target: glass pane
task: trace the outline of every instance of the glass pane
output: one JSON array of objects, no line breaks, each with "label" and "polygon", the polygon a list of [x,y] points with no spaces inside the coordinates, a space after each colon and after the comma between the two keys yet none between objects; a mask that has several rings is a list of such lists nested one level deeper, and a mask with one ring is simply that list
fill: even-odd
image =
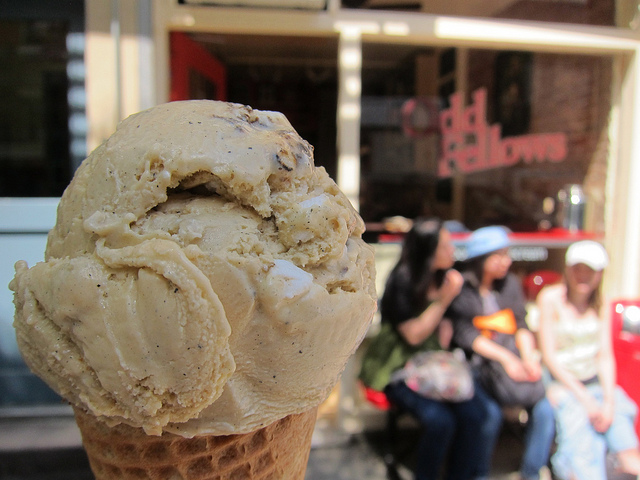
[{"label": "glass pane", "polygon": [[604,230],[604,197],[609,144],[608,133],[612,63],[612,57],[472,49],[451,53],[451,49],[430,49],[407,46],[364,43],[363,48],[363,85],[361,138],[362,146],[360,210],[368,226],[368,239],[375,243],[381,235],[404,229],[417,216],[436,216],[446,220],[455,220],[468,230],[491,224],[505,225],[517,234],[537,234],[538,243],[517,251],[519,260],[540,262],[530,267],[559,269],[562,252],[556,249],[569,243],[569,234],[600,235]]},{"label": "glass pane", "polygon": [[0,178],[0,196],[59,196],[70,179],[70,163],[67,92],[68,88],[66,38],[69,26],[63,21],[0,21],[0,30],[5,33],[0,40],[0,58],[4,66],[0,77],[0,165],[4,173]]},{"label": "glass pane", "polygon": [[[450,182],[445,179],[441,181],[436,177],[439,135],[438,130],[438,114],[442,107],[442,100],[438,95],[438,86],[435,82],[440,69],[435,49],[421,47],[370,43],[363,43],[362,86],[361,153],[361,178],[360,211],[366,222],[374,224],[394,215],[412,218],[425,214],[425,208],[430,209],[440,202],[448,205],[450,201]],[[429,85],[416,85],[421,69],[429,70]],[[438,214],[444,217],[449,216],[448,210]],[[369,232],[376,229],[376,225],[370,225]]]},{"label": "glass pane", "polygon": [[[86,142],[84,44],[84,4],[82,0],[70,0],[63,2],[48,2],[44,0],[34,0],[29,2],[2,2],[0,25],[0,130],[0,197],[59,197],[68,183],[75,168],[86,155]],[[11,291],[6,287],[13,276],[15,261],[25,259],[32,265],[43,258],[47,232],[54,222],[57,200],[46,198],[6,198],[0,204],[0,248],[1,282],[4,286],[0,299],[0,415],[13,408],[43,406],[56,408],[63,405],[60,398],[27,368],[19,353],[12,324],[14,309]]]}]

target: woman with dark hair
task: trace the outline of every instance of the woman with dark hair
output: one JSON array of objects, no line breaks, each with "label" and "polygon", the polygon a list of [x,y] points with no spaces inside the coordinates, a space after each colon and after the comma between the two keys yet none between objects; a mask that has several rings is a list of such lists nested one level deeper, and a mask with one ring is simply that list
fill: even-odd
[{"label": "woman with dark hair", "polygon": [[462,279],[460,273],[452,269],[454,251],[449,232],[438,219],[418,219],[405,237],[400,258],[388,277],[380,305],[381,319],[381,331],[371,344],[364,357],[360,378],[366,386],[384,392],[391,403],[411,412],[420,422],[424,429],[418,448],[415,478],[421,480],[436,480],[444,466],[447,480],[464,480],[488,478],[488,458],[500,427],[501,413],[499,408],[493,408],[480,398],[485,392],[478,388],[470,400],[451,402],[428,398],[413,390],[404,382],[391,382],[392,374],[403,367],[412,356],[419,352],[447,348],[452,334],[445,328],[451,324],[444,318],[450,304],[460,290]]},{"label": "woman with dark hair", "polygon": [[[546,469],[554,436],[554,424],[553,411],[544,396],[544,388],[541,381],[542,370],[533,335],[526,325],[525,301],[521,284],[517,277],[509,271],[512,262],[508,250],[510,242],[506,229],[498,226],[482,227],[473,232],[467,244],[467,259],[462,269],[464,281],[460,294],[452,303],[449,312],[454,328],[454,343],[466,351],[486,391],[492,397],[487,401],[494,406],[516,406],[508,397],[518,389],[526,392],[525,401],[529,416],[525,438],[525,446],[520,471],[521,478],[525,480],[539,480],[542,469]],[[489,377],[485,372],[496,372],[497,376]]]},{"label": "woman with dark hair", "polygon": [[557,428],[557,448],[552,458],[554,473],[561,480],[607,480],[605,456],[608,450],[615,454],[620,471],[640,476],[640,455],[638,438],[634,429],[637,407],[621,387],[616,386],[616,366],[612,348],[610,320],[609,315],[600,316],[600,287],[603,271],[609,261],[604,247],[596,242],[587,240],[571,244],[566,253],[564,282],[542,288],[537,298],[540,314],[540,340],[543,361],[551,377],[547,386],[547,395],[555,411]]}]

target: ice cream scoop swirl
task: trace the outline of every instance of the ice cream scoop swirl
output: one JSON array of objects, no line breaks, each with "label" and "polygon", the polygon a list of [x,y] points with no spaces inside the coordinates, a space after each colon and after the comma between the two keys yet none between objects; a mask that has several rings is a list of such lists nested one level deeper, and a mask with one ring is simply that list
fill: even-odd
[{"label": "ice cream scoop swirl", "polygon": [[230,329],[223,307],[205,275],[191,262],[174,242],[163,240],[149,240],[138,245],[111,250],[98,241],[96,253],[102,262],[88,256],[39,263],[30,270],[19,264],[14,286],[20,298],[24,298],[23,312],[28,312],[26,323],[37,326],[30,338],[18,337],[22,352],[37,350],[55,352],[50,357],[42,359],[34,355],[24,355],[28,360],[39,359],[29,365],[36,371],[46,370],[54,373],[62,394],[83,405],[95,415],[140,425],[150,433],[158,433],[170,421],[185,421],[196,416],[221,395],[223,387],[235,369],[229,346]]},{"label": "ice cream scoop swirl", "polygon": [[30,368],[71,403],[111,423],[125,422],[154,434],[166,430],[183,435],[245,433],[318,405],[328,396],[365,333],[376,308],[373,250],[361,240],[365,224],[323,168],[313,166],[313,150],[280,113],[256,111],[242,105],[209,101],[185,101],[161,105],[129,117],[82,163],[61,199],[56,224],[49,237],[44,261],[31,267],[19,262],[11,287],[15,292],[16,314],[14,323],[20,349]]}]

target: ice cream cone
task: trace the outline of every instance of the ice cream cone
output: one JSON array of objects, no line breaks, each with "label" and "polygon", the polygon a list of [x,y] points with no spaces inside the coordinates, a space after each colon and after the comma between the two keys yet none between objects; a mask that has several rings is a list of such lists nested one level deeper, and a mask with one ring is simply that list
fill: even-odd
[{"label": "ice cream cone", "polygon": [[288,416],[254,432],[243,434],[186,438],[170,433],[164,433],[160,436],[146,435],[142,429],[122,424],[111,427],[76,407],[76,420],[81,431],[84,445],[96,480],[138,480],[142,479],[165,480],[246,480],[304,480],[313,430],[316,421],[317,407],[302,413]]},{"label": "ice cream cone", "polygon": [[303,480],[317,408],[339,381],[349,359],[365,336],[377,306],[374,249],[362,239],[366,224],[323,167],[315,168],[312,145],[302,139],[283,114],[220,101],[190,100],[156,106],[122,120],[115,132],[83,161],[60,201],[56,223],[48,238],[45,260],[30,267],[23,261],[17,262],[13,281],[16,339],[27,366],[74,407],[90,462],[98,480],[158,479],[169,480],[250,479]]}]

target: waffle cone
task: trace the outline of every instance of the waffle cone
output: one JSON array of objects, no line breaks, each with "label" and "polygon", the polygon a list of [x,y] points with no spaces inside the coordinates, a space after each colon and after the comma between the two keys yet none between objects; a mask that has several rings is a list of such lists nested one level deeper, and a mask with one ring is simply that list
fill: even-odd
[{"label": "waffle cone", "polygon": [[304,413],[288,416],[254,432],[236,435],[183,437],[166,432],[159,436],[149,436],[141,429],[122,424],[111,427],[79,409],[75,410],[76,420],[81,431],[84,445],[96,480],[236,480],[300,480],[304,479],[316,417],[317,407]]}]

